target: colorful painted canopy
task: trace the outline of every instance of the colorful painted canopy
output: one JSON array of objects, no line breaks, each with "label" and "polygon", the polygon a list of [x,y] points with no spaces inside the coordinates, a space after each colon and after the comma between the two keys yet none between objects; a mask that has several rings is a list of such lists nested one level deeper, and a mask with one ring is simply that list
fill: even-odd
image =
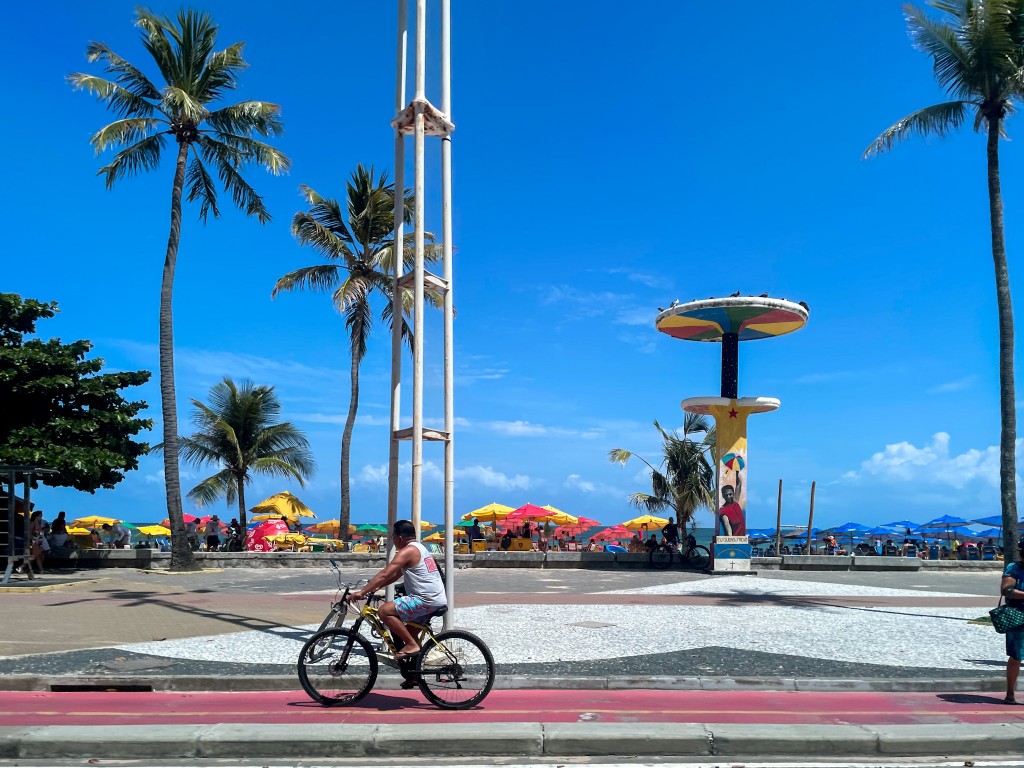
[{"label": "colorful painted canopy", "polygon": [[656,319],[656,326],[658,330],[675,338],[699,341],[721,341],[725,333],[736,333],[740,341],[746,341],[774,337],[798,330],[806,324],[809,312],[800,304],[779,299],[752,297],[729,297],[696,301],[674,306],[660,313]]}]

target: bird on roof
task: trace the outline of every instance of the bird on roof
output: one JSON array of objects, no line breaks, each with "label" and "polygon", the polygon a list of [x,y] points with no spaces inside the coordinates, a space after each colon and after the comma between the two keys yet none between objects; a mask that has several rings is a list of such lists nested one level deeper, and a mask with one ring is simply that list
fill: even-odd
[{"label": "bird on roof", "polygon": [[800,301],[799,304],[801,306],[807,311],[809,311],[809,305],[804,301]]},{"label": "bird on roof", "polygon": [[670,305],[672,307],[679,305],[680,301],[678,298],[674,299]]},{"label": "bird on roof", "polygon": [[768,292],[764,292],[759,295],[760,298],[766,298],[770,295],[769,294]]},{"label": "bird on roof", "polygon": [[741,291],[738,290],[731,294],[730,293],[730,297],[737,297],[741,295]]},{"label": "bird on roof", "polygon": [[657,307],[658,312],[664,312],[665,310],[665,309],[661,307]]}]

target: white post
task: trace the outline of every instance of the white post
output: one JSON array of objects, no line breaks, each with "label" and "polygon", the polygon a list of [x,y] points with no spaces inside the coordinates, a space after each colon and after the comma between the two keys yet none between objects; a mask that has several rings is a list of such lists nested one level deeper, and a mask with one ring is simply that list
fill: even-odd
[{"label": "white post", "polygon": [[[442,222],[443,276],[447,289],[444,298],[444,429],[447,435],[444,450],[444,503],[446,590],[448,596],[449,610],[444,619],[445,629],[451,629],[454,622],[454,610],[455,606],[453,541],[454,511],[454,456],[453,313],[453,243],[451,203],[452,195],[451,170],[451,134],[441,136],[442,164]],[[442,100],[441,109],[448,120],[452,121],[450,84],[450,0],[441,0],[441,88]]]},{"label": "white post", "polygon": [[424,245],[425,211],[424,156],[425,122],[423,111],[425,90],[426,0],[416,0],[416,39],[414,153],[414,183],[415,205],[414,221],[415,233],[414,246],[415,250],[413,376],[412,472],[411,482],[412,522],[419,538],[420,532],[422,491],[423,395],[424,305]]},{"label": "white post", "polygon": [[[394,216],[394,280],[393,284],[391,378],[391,432],[389,449],[387,553],[392,553],[391,532],[397,519],[400,451],[400,440],[395,436],[400,427],[402,328],[403,308],[401,291],[398,284],[403,272],[404,212],[404,137],[399,127],[395,127],[395,155],[394,178],[395,185]],[[396,116],[405,108],[407,39],[407,0],[398,0],[395,112]],[[389,585],[387,592],[387,600],[393,599],[393,587]]]}]

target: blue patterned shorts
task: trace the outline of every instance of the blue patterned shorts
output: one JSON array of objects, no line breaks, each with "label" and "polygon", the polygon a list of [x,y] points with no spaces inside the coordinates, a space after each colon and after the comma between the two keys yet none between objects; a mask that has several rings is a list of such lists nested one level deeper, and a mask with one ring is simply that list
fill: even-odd
[{"label": "blue patterned shorts", "polygon": [[397,614],[402,621],[406,623],[411,622],[418,622],[436,609],[426,604],[423,599],[417,596],[403,596],[396,598],[394,602]]}]

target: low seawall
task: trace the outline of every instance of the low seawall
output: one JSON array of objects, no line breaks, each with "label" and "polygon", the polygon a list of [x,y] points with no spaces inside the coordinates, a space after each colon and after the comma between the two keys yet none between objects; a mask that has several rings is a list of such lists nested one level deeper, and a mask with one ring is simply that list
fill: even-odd
[{"label": "low seawall", "polygon": [[[883,571],[901,572],[934,569],[1003,570],[1003,561],[934,561],[903,557],[805,555],[784,555],[780,557],[754,557],[751,562],[752,571],[780,570]],[[577,552],[522,552],[488,551],[454,555],[455,566],[460,568],[635,569],[650,569],[646,553]],[[381,568],[386,562],[383,554],[361,553],[232,552],[199,552],[194,555],[201,568],[325,568],[333,561],[343,568]],[[80,550],[74,558],[47,560],[47,567],[67,567],[83,569],[126,568],[169,570],[171,554],[152,550],[101,550]],[[743,572],[729,571],[728,575],[742,575]]]}]

